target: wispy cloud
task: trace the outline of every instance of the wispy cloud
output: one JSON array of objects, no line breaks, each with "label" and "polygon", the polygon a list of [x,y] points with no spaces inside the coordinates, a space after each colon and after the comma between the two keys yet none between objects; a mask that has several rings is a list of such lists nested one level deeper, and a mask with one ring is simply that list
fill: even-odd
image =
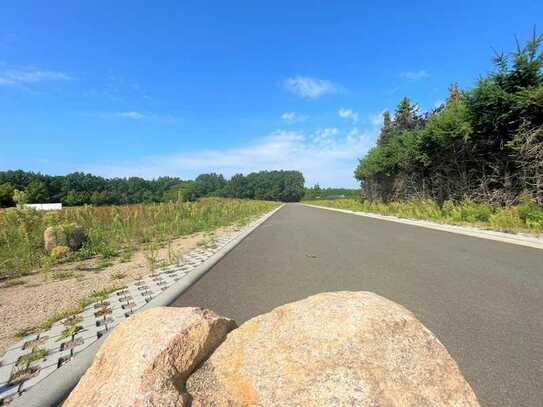
[{"label": "wispy cloud", "polygon": [[284,83],[286,89],[296,95],[305,99],[317,99],[327,94],[331,94],[339,92],[341,90],[341,86],[331,81],[316,78],[300,76],[296,76],[287,79]]},{"label": "wispy cloud", "polygon": [[288,124],[292,124],[302,122],[306,120],[308,116],[301,115],[294,112],[286,112],[281,115],[281,119],[287,123]]},{"label": "wispy cloud", "polygon": [[386,110],[387,109],[385,109],[380,112],[375,114],[370,114],[369,116],[369,120],[373,127],[374,126],[376,128],[380,128],[383,124],[384,117],[383,119],[383,117]]},{"label": "wispy cloud", "polygon": [[285,130],[278,130],[249,144],[231,148],[202,150],[169,155],[147,157],[138,162],[127,163],[113,166],[87,166],[85,170],[105,176],[139,176],[151,178],[169,174],[174,174],[189,179],[200,173],[214,171],[229,176],[239,172],[244,173],[261,170],[286,169],[302,170],[308,185],[316,183],[327,186],[355,187],[357,183],[353,177],[353,171],[359,158],[363,156],[371,146],[375,138],[373,131],[363,132],[356,128],[344,134],[335,128],[326,128],[313,133]]},{"label": "wispy cloud", "polygon": [[415,71],[401,72],[400,77],[407,80],[414,81],[423,79],[429,77],[430,75],[427,71],[423,70],[417,70],[419,71]]},{"label": "wispy cloud", "polygon": [[357,123],[359,119],[359,114],[350,109],[342,108],[341,107],[338,111],[339,116],[344,119],[347,119],[352,120],[353,123]]},{"label": "wispy cloud", "polygon": [[105,118],[122,119],[137,121],[150,121],[173,122],[177,122],[181,121],[181,118],[175,116],[169,115],[164,115],[144,112],[132,111],[121,111],[123,112],[103,113],[98,116]]},{"label": "wispy cloud", "polygon": [[69,75],[63,72],[56,71],[42,70],[31,68],[26,68],[22,69],[6,69],[0,71],[0,86],[21,85],[34,84],[39,82],[50,81],[64,81],[73,79]]}]

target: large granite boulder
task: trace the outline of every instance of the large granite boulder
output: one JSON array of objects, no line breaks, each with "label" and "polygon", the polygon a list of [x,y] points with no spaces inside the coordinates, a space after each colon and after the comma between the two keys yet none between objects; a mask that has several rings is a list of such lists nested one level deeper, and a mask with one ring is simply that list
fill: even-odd
[{"label": "large granite boulder", "polygon": [[367,292],[338,292],[318,294],[301,301],[281,306],[268,313],[252,319],[233,331],[202,366],[189,377],[186,385],[194,406],[456,406],[479,406],[477,399],[452,358],[436,337],[417,320],[413,314],[401,306],[375,294]]},{"label": "large granite boulder", "polygon": [[43,236],[44,243],[44,247],[46,251],[51,252],[55,247],[60,246],[66,246],[67,242],[67,237],[65,232],[63,228],[58,226],[50,226],[45,229]]},{"label": "large granite boulder", "polygon": [[185,390],[185,381],[195,368],[200,363],[224,340],[228,332],[235,327],[235,323],[210,311],[197,308],[175,308],[159,307],[136,314],[122,323],[111,333],[97,353],[91,366],[63,405],[64,407],[99,406],[187,406],[188,400]]}]

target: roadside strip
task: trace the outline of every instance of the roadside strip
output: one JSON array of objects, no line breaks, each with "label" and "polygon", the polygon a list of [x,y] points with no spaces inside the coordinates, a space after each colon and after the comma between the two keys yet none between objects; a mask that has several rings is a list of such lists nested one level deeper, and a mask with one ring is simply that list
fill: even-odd
[{"label": "roadside strip", "polygon": [[[57,406],[63,402],[91,364],[96,353],[108,335],[110,331],[75,356],[73,360],[55,371],[32,387],[10,403],[10,406],[19,407],[34,407]],[[250,234],[285,205],[283,204],[246,227],[241,232],[204,262],[195,268],[188,274],[140,309],[143,310],[161,306],[168,306],[199,279]]]},{"label": "roadside strip", "polygon": [[539,249],[543,249],[543,238],[540,238],[486,230],[473,227],[450,225],[442,224],[428,221],[404,219],[396,217],[364,212],[360,212],[348,210],[308,204],[304,203],[300,203],[300,205],[315,208],[329,210],[349,214],[371,218],[416,226],[453,233],[474,237],[529,247]]}]

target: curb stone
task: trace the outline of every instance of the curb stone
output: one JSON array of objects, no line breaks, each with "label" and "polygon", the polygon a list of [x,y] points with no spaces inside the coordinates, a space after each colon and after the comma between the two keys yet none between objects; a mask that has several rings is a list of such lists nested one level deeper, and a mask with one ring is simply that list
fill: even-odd
[{"label": "curb stone", "polygon": [[[182,264],[172,265],[157,270],[153,273],[133,282],[126,287],[115,291],[104,300],[108,305],[97,303],[89,304],[78,316],[83,319],[77,324],[83,328],[74,335],[74,342],[69,338],[62,338],[62,333],[65,328],[62,320],[55,323],[49,330],[28,336],[10,347],[0,362],[0,405],[21,406],[44,406],[57,405],[64,400],[91,363],[95,354],[109,332],[122,321],[141,310],[170,304],[247,236],[276,212],[285,205],[281,205],[237,231],[228,233],[214,240],[215,248],[196,248],[184,257]],[[30,365],[38,370],[33,376],[13,384],[8,383],[18,358],[31,352],[31,348],[24,349],[26,343],[41,338],[45,340],[39,347],[47,349],[48,353],[44,358]],[[107,312],[100,315],[99,311],[105,308]]]}]

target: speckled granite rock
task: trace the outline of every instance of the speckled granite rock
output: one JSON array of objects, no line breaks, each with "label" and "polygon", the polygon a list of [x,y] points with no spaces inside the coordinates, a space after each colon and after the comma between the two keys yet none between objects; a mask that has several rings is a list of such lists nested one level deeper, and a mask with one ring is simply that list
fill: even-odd
[{"label": "speckled granite rock", "polygon": [[278,307],[269,313],[252,319],[231,333],[204,364],[187,379],[187,389],[192,397],[192,406],[441,406],[479,406],[477,399],[452,358],[436,337],[417,320],[413,314],[401,306],[375,294],[367,292],[337,292],[319,294],[297,302]]},{"label": "speckled granite rock", "polygon": [[224,339],[229,331],[235,328],[235,322],[219,316],[211,311],[198,308],[179,308],[159,307],[136,314],[119,325],[110,335],[99,350],[91,366],[63,405],[64,407],[99,406],[179,406],[188,405],[187,395],[184,391],[185,380],[198,364],[202,362]]}]

